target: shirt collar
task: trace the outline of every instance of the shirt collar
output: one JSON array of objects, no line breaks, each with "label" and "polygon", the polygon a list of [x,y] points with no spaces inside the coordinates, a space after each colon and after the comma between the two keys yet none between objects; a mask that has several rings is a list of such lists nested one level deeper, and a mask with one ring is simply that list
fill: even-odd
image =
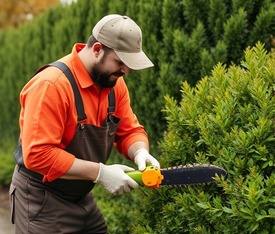
[{"label": "shirt collar", "polygon": [[78,52],[82,50],[85,46],[87,44],[78,43],[74,45],[72,49],[72,63],[73,69],[75,73],[75,77],[78,81],[81,87],[82,88],[86,88],[91,86],[95,84],[91,78],[85,67],[82,62],[78,55]]}]

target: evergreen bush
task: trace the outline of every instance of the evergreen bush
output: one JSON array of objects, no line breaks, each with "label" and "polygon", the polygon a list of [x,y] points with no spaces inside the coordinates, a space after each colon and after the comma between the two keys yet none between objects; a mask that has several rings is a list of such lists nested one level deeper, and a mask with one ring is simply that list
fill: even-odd
[{"label": "evergreen bush", "polygon": [[275,53],[268,53],[260,42],[255,47],[245,50],[245,58],[240,65],[232,65],[228,68],[219,63],[215,66],[210,76],[204,78],[193,88],[185,81],[181,88],[182,97],[178,103],[174,98],[166,96],[166,105],[164,110],[168,124],[168,128],[159,146],[161,150],[161,166],[170,166],[185,163],[211,163],[225,168],[228,172],[228,178],[224,180],[217,177],[215,183],[196,187],[180,188],[164,188],[148,191],[142,202],[145,206],[139,221],[139,226],[134,233],[197,233],[204,234],[225,233],[232,234],[247,233],[268,234],[275,233],[275,163],[274,159],[275,149],[275,121]]},{"label": "evergreen bush", "polygon": [[247,1],[237,0],[220,1],[216,0],[206,1],[200,0],[196,1],[192,0],[181,1],[177,0],[142,0],[136,1],[80,0],[73,4],[51,8],[44,14],[17,29],[13,29],[0,33],[0,67],[1,71],[0,84],[0,108],[2,112],[0,120],[0,131],[3,138],[12,138],[16,140],[18,135],[18,121],[16,117],[19,113],[18,95],[23,86],[40,66],[53,61],[70,52],[72,45],[76,42],[85,42],[91,33],[92,27],[100,18],[107,14],[116,13],[128,15],[138,23],[143,31],[143,49],[155,64],[154,68],[139,72],[130,73],[126,78],[132,100],[133,107],[141,122],[148,131],[154,152],[157,152],[157,142],[161,137],[166,127],[163,114],[161,110],[164,104],[163,96],[167,94],[179,100],[181,96],[180,89],[182,81],[187,81],[192,87],[204,76],[209,74],[213,66],[219,62],[229,65],[233,62],[238,64],[243,55],[242,51],[248,46],[254,46],[257,41],[261,41],[269,52],[273,45],[275,28],[275,3],[271,0],[251,0]]},{"label": "evergreen bush", "polygon": [[16,146],[12,140],[6,139],[5,143],[1,145],[0,152],[0,187],[3,186],[9,186],[11,181],[11,177],[14,169],[15,163],[13,157],[11,156]]}]

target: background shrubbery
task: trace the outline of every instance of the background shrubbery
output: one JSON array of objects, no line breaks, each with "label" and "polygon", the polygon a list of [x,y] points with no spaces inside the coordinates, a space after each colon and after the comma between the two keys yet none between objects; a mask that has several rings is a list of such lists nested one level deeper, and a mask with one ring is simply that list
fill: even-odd
[{"label": "background shrubbery", "polygon": [[[143,29],[143,48],[155,64],[154,68],[139,72],[132,72],[126,79],[130,92],[133,108],[149,134],[152,148],[152,154],[159,158],[163,166],[197,162],[210,162],[226,168],[230,173],[227,181],[219,181],[215,184],[197,188],[149,190],[144,188],[121,197],[112,197],[99,187],[95,189],[96,196],[109,225],[112,233],[274,233],[274,149],[274,102],[273,98],[274,86],[274,57],[266,54],[274,47],[275,17],[275,3],[271,0],[212,0],[208,1],[198,0],[143,0],[135,1],[79,0],[74,5],[55,7],[21,27],[0,33],[0,107],[1,111],[0,120],[0,183],[9,185],[13,164],[12,153],[17,143],[19,105],[18,96],[21,89],[35,71],[42,65],[53,61],[70,52],[73,44],[77,42],[86,42],[93,26],[100,18],[109,13],[129,14]],[[110,163],[119,162],[133,165],[114,153]],[[256,48],[243,51],[249,46],[253,46],[260,41]]]}]

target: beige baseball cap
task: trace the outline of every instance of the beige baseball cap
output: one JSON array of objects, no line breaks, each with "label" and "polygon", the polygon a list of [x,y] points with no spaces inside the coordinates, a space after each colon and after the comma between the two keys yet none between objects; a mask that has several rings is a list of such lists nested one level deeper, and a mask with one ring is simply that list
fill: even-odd
[{"label": "beige baseball cap", "polygon": [[92,33],[96,40],[108,47],[114,50],[117,55],[125,65],[134,70],[139,70],[147,68],[154,66],[154,65],[142,50],[142,33],[140,27],[131,19],[127,16],[123,16],[116,14],[112,14],[104,17],[96,24],[92,31]]}]

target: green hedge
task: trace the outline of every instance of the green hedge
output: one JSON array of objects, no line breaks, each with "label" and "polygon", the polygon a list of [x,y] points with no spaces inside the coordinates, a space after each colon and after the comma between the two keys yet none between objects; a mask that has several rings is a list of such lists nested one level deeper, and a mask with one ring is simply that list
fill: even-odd
[{"label": "green hedge", "polygon": [[233,63],[238,64],[243,55],[243,51],[248,46],[253,46],[257,41],[261,41],[269,52],[272,47],[275,29],[275,3],[271,0],[231,0],[223,1],[213,0],[209,1],[199,0],[195,1],[191,0],[142,0],[137,1],[79,0],[75,4],[50,8],[46,13],[17,29],[11,29],[0,33],[0,66],[1,70],[0,85],[0,107],[1,111],[0,126],[1,137],[0,146],[6,137],[17,140],[18,132],[18,122],[17,118],[19,111],[18,95],[21,89],[35,71],[42,65],[53,61],[70,52],[73,44],[77,42],[85,42],[90,34],[93,26],[100,18],[109,13],[117,13],[129,15],[140,25],[143,31],[143,48],[155,64],[154,68],[139,72],[133,72],[125,78],[129,87],[133,107],[141,122],[146,128],[149,134],[153,150],[157,152],[157,142],[161,137],[166,126],[163,114],[161,110],[164,104],[163,96],[168,94],[179,100],[181,95],[180,90],[181,82],[186,81],[193,86],[205,75],[209,75],[212,67],[219,62],[229,65]]},{"label": "green hedge", "polygon": [[148,191],[149,195],[144,197],[142,201],[145,205],[139,220],[139,227],[132,233],[192,233],[211,234],[215,233],[242,234],[249,233],[266,234],[275,233],[275,164],[274,160],[275,128],[274,122],[275,116],[275,65],[275,53],[268,53],[264,49],[262,44],[258,43],[256,47],[248,48],[245,53],[245,59],[239,66],[233,65],[228,68],[220,64],[214,67],[211,75],[203,79],[193,88],[184,81],[181,89],[182,95],[180,102],[176,102],[174,98],[166,96],[166,105],[164,110],[168,124],[168,128],[163,139],[160,143],[162,165],[170,166],[185,163],[212,163],[225,168],[228,172],[227,180],[216,178],[216,183],[202,186],[185,188],[163,188],[158,190]]},{"label": "green hedge", "polygon": [[9,186],[14,168],[15,164],[15,162],[12,156],[12,154],[16,146],[16,144],[10,140],[9,139],[5,139],[7,140],[3,143],[1,148],[0,149],[0,185],[3,186]]}]

